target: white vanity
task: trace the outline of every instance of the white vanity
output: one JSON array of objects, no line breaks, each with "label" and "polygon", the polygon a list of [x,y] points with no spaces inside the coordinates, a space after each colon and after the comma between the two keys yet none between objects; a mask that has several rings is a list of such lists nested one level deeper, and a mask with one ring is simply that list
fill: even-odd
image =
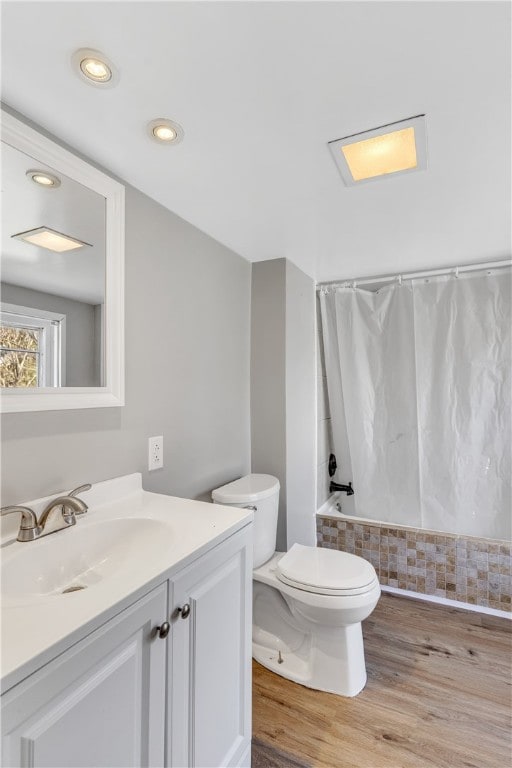
[{"label": "white vanity", "polygon": [[[31,542],[17,543],[15,528],[9,531],[2,546],[2,765],[7,766],[67,767],[190,766],[249,766],[251,734],[251,644],[252,512],[146,492],[142,488],[139,473],[97,484],[81,496],[90,510],[71,528]],[[47,499],[29,504],[39,515]]]}]

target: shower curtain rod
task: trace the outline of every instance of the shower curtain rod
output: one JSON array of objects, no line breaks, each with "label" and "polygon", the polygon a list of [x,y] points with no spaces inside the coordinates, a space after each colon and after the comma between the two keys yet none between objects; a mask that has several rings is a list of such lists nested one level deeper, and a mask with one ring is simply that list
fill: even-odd
[{"label": "shower curtain rod", "polygon": [[492,269],[499,269],[512,266],[512,259],[463,265],[453,267],[449,267],[423,271],[396,273],[358,278],[350,278],[318,283],[316,289],[318,291],[328,288],[335,287],[343,287],[350,286],[355,287],[373,283],[399,281],[432,277],[448,274],[453,274],[455,277],[462,273]]}]

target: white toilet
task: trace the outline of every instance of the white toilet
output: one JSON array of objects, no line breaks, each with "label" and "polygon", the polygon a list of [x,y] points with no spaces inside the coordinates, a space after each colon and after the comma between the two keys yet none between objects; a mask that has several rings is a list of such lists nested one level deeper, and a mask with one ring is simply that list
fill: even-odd
[{"label": "white toilet", "polygon": [[294,544],[287,553],[275,553],[279,492],[279,482],[273,475],[251,474],[214,490],[212,496],[215,503],[254,509],[253,657],[264,666],[285,677],[309,687],[346,696],[356,696],[367,682],[361,622],[374,610],[380,596],[380,587],[374,567],[361,557],[338,551]]}]

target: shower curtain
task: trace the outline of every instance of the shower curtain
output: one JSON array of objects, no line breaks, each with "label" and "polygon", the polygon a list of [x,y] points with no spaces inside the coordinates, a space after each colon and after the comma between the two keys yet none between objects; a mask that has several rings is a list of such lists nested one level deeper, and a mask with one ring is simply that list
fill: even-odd
[{"label": "shower curtain", "polygon": [[355,509],[358,516],[454,533],[495,538],[509,538],[511,530],[511,271],[507,269],[393,283],[375,292],[346,286],[321,291],[320,300],[328,393],[335,453],[350,455],[350,465],[341,468],[342,480],[353,479]]}]

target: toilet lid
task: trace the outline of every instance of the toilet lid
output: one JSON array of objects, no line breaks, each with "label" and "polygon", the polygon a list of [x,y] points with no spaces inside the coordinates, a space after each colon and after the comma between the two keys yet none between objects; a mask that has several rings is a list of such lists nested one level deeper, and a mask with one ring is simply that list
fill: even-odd
[{"label": "toilet lid", "polygon": [[279,490],[280,486],[278,479],[270,475],[253,473],[240,478],[212,491],[212,499],[216,502],[222,504],[247,504],[260,501],[273,495]]},{"label": "toilet lid", "polygon": [[348,553],[329,549],[312,547],[294,544],[288,552],[279,560],[276,570],[277,577],[283,582],[302,590],[316,593],[338,595],[360,594],[369,590],[378,579],[373,565],[361,557]]}]

